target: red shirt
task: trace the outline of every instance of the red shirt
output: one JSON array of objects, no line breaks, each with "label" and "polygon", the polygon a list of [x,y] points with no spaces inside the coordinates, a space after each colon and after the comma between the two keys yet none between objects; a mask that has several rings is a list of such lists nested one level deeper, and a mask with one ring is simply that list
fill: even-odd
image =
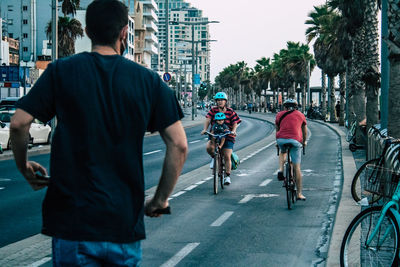
[{"label": "red shirt", "polygon": [[[307,124],[306,121],[304,114],[297,110],[295,110],[295,111],[288,115],[284,117],[280,124],[279,130],[276,134],[276,138],[290,139],[294,139],[300,142],[301,143],[303,143],[303,139],[301,126]],[[275,122],[276,125],[284,113],[289,112],[287,111],[282,111],[277,114]]]},{"label": "red shirt", "polygon": [[[225,121],[224,122],[229,128],[230,132],[233,128],[234,123],[239,124],[241,121],[236,112],[231,108],[227,107],[225,112],[224,113],[226,117]],[[211,120],[211,127],[216,123],[214,119],[215,114],[220,112],[217,106],[210,109],[210,110],[206,116],[206,118],[210,118]],[[233,135],[228,135],[226,139],[232,141],[234,144],[235,140],[235,136]]]}]

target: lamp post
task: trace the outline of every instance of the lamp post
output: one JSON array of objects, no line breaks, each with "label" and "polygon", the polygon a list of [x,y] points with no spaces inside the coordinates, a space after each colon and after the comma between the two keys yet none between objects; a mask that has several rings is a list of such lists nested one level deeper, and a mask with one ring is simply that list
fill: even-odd
[{"label": "lamp post", "polygon": [[165,0],[165,21],[166,33],[166,37],[165,42],[166,40],[165,51],[165,73],[168,73],[168,69],[169,53],[169,39],[168,41],[169,35],[169,5],[168,0]]},{"label": "lamp post", "polygon": [[[194,104],[198,101],[194,101],[197,99],[195,92],[195,60],[197,65],[197,58],[195,59],[195,48],[194,31],[194,26],[199,25],[206,25],[212,23],[219,23],[219,21],[213,21],[193,22],[189,22],[171,21],[170,24],[175,25],[183,24],[184,25],[191,25],[192,27],[192,31],[191,29],[192,35],[192,41],[191,39],[192,47],[192,120],[194,120],[194,118],[196,110]],[[215,40],[203,40],[206,41],[217,41]],[[196,41],[199,42],[200,40]],[[186,41],[188,40],[183,40]]]}]

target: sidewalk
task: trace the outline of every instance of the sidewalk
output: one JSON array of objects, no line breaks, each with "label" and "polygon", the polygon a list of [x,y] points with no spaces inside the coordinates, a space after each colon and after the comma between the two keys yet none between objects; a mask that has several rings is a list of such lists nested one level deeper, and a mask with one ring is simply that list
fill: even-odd
[{"label": "sidewalk", "polygon": [[[351,182],[357,170],[365,160],[365,151],[361,151],[351,152],[345,137],[346,133],[344,126],[339,126],[338,123],[328,123],[321,121],[308,119],[308,121],[313,121],[325,125],[334,131],[339,136],[340,140],[342,155],[342,185],[338,187],[341,188],[341,192],[338,192],[338,205],[336,209],[336,215],[334,221],[333,228],[329,243],[329,247],[326,264],[327,267],[340,266],[340,249],[343,236],[348,226],[352,220],[360,211],[360,206],[357,205],[351,196]],[[252,112],[252,115],[246,112],[238,111],[239,116],[245,116],[258,118],[267,120],[274,123],[276,113],[268,113]]]}]

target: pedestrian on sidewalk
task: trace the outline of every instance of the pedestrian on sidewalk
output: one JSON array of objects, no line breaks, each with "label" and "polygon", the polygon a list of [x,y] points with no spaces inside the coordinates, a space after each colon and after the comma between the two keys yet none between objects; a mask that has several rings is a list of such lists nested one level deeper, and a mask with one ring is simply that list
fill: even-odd
[{"label": "pedestrian on sidewalk", "polygon": [[[140,240],[145,239],[144,214],[153,217],[161,216],[159,210],[168,207],[168,197],[172,192],[183,166],[188,150],[186,136],[180,121],[183,114],[174,94],[161,80],[157,74],[121,56],[127,48],[128,28],[128,8],[119,0],[95,0],[88,6],[86,14],[86,32],[92,43],[92,53],[86,52],[55,61],[49,65],[30,92],[16,104],[17,109],[11,121],[11,139],[14,156],[18,168],[33,189],[37,190],[48,186],[43,205],[43,224],[42,233],[52,237],[53,266],[104,266],[138,266],[141,260]],[[166,145],[166,154],[158,187],[152,199],[145,203],[143,165],[142,161],[143,139],[146,130],[159,132]],[[51,177],[46,179],[47,171],[41,164],[27,160],[27,148],[30,126],[35,117],[44,122],[54,117],[58,119],[52,142],[50,163]]]},{"label": "pedestrian on sidewalk", "polygon": [[[206,116],[206,120],[201,134],[205,134],[211,123],[211,129],[216,122],[215,117],[217,113],[221,113],[225,114],[225,123],[228,127],[231,132],[226,138],[222,149],[224,156],[226,166],[226,175],[227,175],[224,179],[224,184],[227,185],[231,184],[230,173],[231,175],[231,157],[235,140],[236,134],[236,130],[241,121],[239,117],[235,111],[231,108],[227,106],[227,100],[228,98],[226,92],[218,92],[214,98],[217,102],[217,106],[211,108]],[[212,157],[214,156],[215,145],[209,137],[206,149],[207,153]],[[212,165],[214,161],[212,159],[211,163]],[[209,165],[213,168],[215,166]]]}]

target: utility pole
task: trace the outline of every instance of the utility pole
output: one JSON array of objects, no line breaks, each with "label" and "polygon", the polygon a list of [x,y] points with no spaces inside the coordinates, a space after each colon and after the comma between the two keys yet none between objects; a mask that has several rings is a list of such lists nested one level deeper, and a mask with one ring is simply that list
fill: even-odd
[{"label": "utility pole", "polygon": [[[307,85],[308,99],[307,97],[308,101],[307,106],[309,107],[311,105],[312,97],[310,90],[310,61],[309,59],[307,66]],[[304,112],[306,109],[306,107],[304,107]]]},{"label": "utility pole", "polygon": [[52,0],[52,43],[52,52],[51,57],[52,55],[52,61],[55,61],[58,57],[58,17],[57,0]]},{"label": "utility pole", "polygon": [[194,49],[195,51],[194,44],[194,35],[195,31],[194,30],[195,24],[190,25],[192,26],[192,120],[194,120],[195,110],[196,110],[195,105],[195,104],[197,101],[195,102],[196,93],[195,92],[195,60]]},{"label": "utility pole", "polygon": [[387,0],[383,0],[382,3],[381,19],[382,23],[381,30],[381,37],[382,35],[381,42],[381,99],[380,103],[381,121],[381,129],[387,129],[388,125],[388,118],[389,96],[389,85],[390,75],[389,77],[390,70],[390,66],[388,58],[388,47],[383,38],[388,37],[388,19],[387,15],[388,9],[388,5]]},{"label": "utility pole", "polygon": [[165,72],[168,73],[169,52],[169,1],[167,0],[165,0],[165,19],[166,35],[165,42],[166,40],[165,51]]}]

